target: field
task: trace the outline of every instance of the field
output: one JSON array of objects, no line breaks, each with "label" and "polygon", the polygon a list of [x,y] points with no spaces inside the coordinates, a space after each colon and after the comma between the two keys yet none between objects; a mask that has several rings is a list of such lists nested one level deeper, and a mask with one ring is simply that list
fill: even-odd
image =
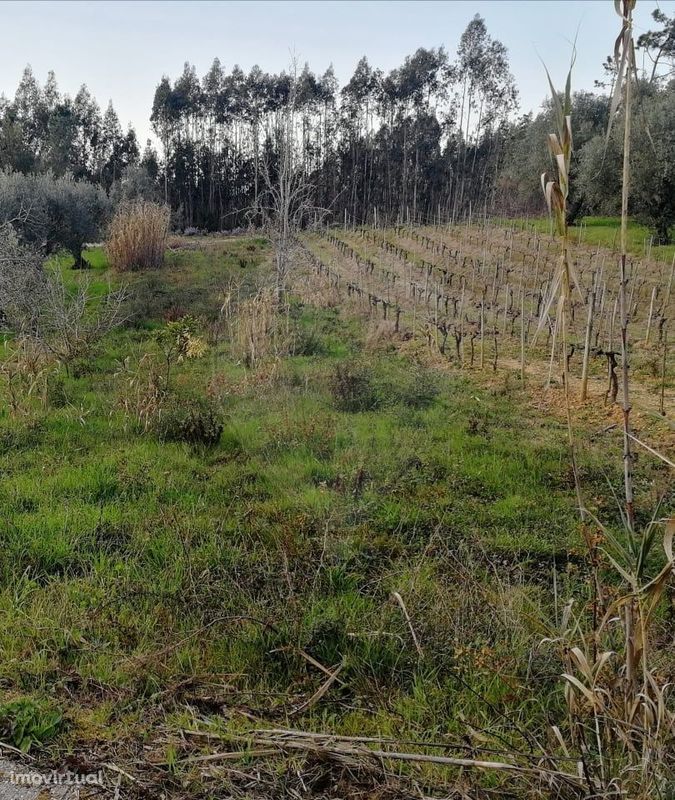
[{"label": "field", "polygon": [[[577,221],[570,231],[570,236],[576,243],[592,247],[601,247],[615,252],[619,252],[620,234],[620,220],[616,217],[600,217],[586,216]],[[670,262],[675,254],[675,245],[654,245],[654,234],[648,227],[632,220],[628,224],[628,251],[639,258],[647,256],[656,260]],[[543,233],[551,233],[551,221],[545,217],[524,219],[506,219],[498,220],[499,224],[524,230],[531,229]]]},{"label": "field", "polygon": [[[484,224],[452,227],[333,229],[304,234],[293,263],[291,291],[284,316],[274,317],[264,290],[272,271],[270,245],[260,237],[176,237],[161,271],[131,274],[127,324],[108,336],[93,356],[36,376],[16,402],[8,379],[3,385],[0,586],[0,740],[16,733],[11,710],[22,704],[22,735],[43,763],[69,763],[83,772],[105,767],[131,797],[445,797],[457,787],[514,792],[507,775],[489,771],[483,779],[455,764],[367,756],[364,736],[378,749],[431,756],[530,760],[533,746],[557,747],[550,721],[566,717],[558,637],[568,598],[586,608],[597,567],[585,557],[586,531],[576,508],[557,358],[550,360],[555,310],[545,309],[558,251],[546,232]],[[619,405],[608,400],[607,366],[618,347],[616,259],[609,251],[582,243],[573,250],[579,281],[570,358],[582,490],[590,510],[620,537],[622,467]],[[629,276],[635,435],[669,459],[674,457],[675,366],[663,330],[675,304],[671,262],[635,256]],[[675,512],[669,467],[643,449],[636,463],[636,506],[639,525]],[[578,400],[587,317],[579,309],[594,295],[597,312],[592,330],[588,401]],[[664,611],[654,626],[661,674],[675,678],[669,616]],[[194,350],[176,358],[163,333],[188,315],[195,319]],[[88,277],[97,293],[119,280],[99,250],[91,250]],[[161,373],[171,391],[159,415],[153,383]],[[72,287],[82,278],[63,258],[51,262]],[[349,737],[342,750],[311,734]]]},{"label": "field", "polygon": [[[547,306],[559,259],[556,241],[534,229],[523,231],[498,225],[345,231],[334,230],[306,242],[317,272],[352,298],[385,320],[402,320],[414,333],[433,340],[440,353],[462,365],[492,367],[520,365],[524,380],[528,361],[537,374],[547,374],[549,383],[555,373],[549,359],[554,331],[555,307]],[[571,305],[572,317],[568,366],[572,375],[582,376],[586,341],[589,359],[588,375],[600,381],[605,372],[609,378],[620,343],[618,280],[618,260],[603,248],[577,245],[571,249],[575,284]],[[635,258],[629,264],[632,366],[641,383],[638,404],[651,411],[664,411],[665,404],[673,402],[672,388],[673,356],[664,345],[664,326],[675,300],[672,292],[675,263]],[[574,311],[592,306],[594,311],[589,328],[589,314]],[[611,381],[604,388],[612,396]],[[595,395],[603,394],[597,385]]]}]

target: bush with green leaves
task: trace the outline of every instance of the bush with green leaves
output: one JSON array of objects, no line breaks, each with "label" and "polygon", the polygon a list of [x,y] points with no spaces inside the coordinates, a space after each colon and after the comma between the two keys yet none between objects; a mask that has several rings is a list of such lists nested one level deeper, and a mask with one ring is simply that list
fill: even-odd
[{"label": "bush with green leaves", "polygon": [[165,387],[167,391],[170,385],[171,367],[176,363],[181,363],[186,360],[200,357],[206,352],[207,346],[203,339],[197,334],[199,326],[198,320],[191,315],[183,315],[179,319],[168,321],[165,326],[155,331],[154,338],[162,354],[165,367]]},{"label": "bush with green leaves", "polygon": [[312,356],[323,355],[326,351],[326,347],[320,334],[317,330],[312,327],[302,325],[298,325],[294,334],[292,349],[293,355],[300,356]]},{"label": "bush with green leaves", "polygon": [[26,697],[5,703],[0,706],[0,741],[8,743],[18,748],[24,752],[28,752],[32,747],[42,745],[58,733],[62,726],[63,718],[60,710],[45,702],[39,702]]},{"label": "bush with green leaves", "polygon": [[[660,90],[641,81],[637,88],[639,104],[631,119],[634,146],[631,157],[631,191],[629,211],[636,219],[651,227],[661,245],[671,241],[671,229],[675,221],[675,142],[672,132],[675,121],[675,85],[670,85]],[[584,213],[596,215],[615,215],[620,213],[623,140],[623,120],[624,110],[620,110],[608,136],[606,131],[600,131],[581,148],[579,153],[578,190],[583,196]]]},{"label": "bush with green leaves", "polygon": [[380,398],[373,382],[371,373],[365,364],[357,361],[351,361],[336,366],[330,381],[330,388],[336,408],[340,410],[352,413],[373,410],[378,407]]},{"label": "bush with green leaves", "polygon": [[404,374],[391,381],[385,381],[385,385],[381,389],[381,393],[393,401],[414,409],[426,408],[432,405],[440,391],[438,377],[433,371],[420,365],[416,365],[407,369]]},{"label": "bush with green leaves", "polygon": [[207,397],[197,396],[176,397],[169,398],[154,422],[155,432],[161,441],[183,442],[193,446],[213,447],[220,441],[223,430],[223,420],[220,411],[214,402]]},{"label": "bush with green leaves", "polygon": [[632,165],[632,190],[634,194],[633,209],[636,216],[653,230],[660,244],[669,244],[672,240],[671,229],[675,222],[675,138],[672,133],[675,123],[675,83],[671,83],[666,90],[657,93],[645,109],[636,113],[638,129],[647,145],[636,150]]}]

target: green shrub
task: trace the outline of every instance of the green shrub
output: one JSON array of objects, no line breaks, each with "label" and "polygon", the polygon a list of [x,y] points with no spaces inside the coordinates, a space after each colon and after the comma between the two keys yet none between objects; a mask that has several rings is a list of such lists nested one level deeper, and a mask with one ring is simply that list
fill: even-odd
[{"label": "green shrub", "polygon": [[206,397],[186,397],[171,399],[159,415],[155,424],[155,431],[162,441],[171,441],[184,442],[194,446],[202,445],[207,447],[216,445],[220,440],[223,430],[222,416],[213,402]]},{"label": "green shrub", "polygon": [[324,355],[326,351],[325,345],[320,335],[315,329],[303,326],[299,326],[295,333],[292,351],[295,356],[311,356]]},{"label": "green shrub", "polygon": [[309,634],[309,639],[305,647],[307,652],[322,663],[331,665],[340,663],[346,654],[353,648],[344,621],[331,618],[321,618],[315,622]]},{"label": "green shrub", "polygon": [[421,366],[417,366],[407,371],[401,381],[391,386],[390,396],[398,402],[411,408],[419,409],[426,408],[432,405],[440,390],[437,376],[432,371]]},{"label": "green shrub", "polygon": [[336,408],[341,411],[354,412],[368,411],[377,408],[379,404],[379,398],[372,381],[370,372],[365,365],[355,362],[348,362],[343,364],[338,364],[331,377],[330,388]]},{"label": "green shrub", "polygon": [[133,284],[133,291],[130,295],[127,305],[127,325],[141,327],[147,325],[148,320],[158,320],[163,318],[171,307],[172,301],[166,281],[160,279],[159,274],[152,272],[140,274]]},{"label": "green shrub", "polygon": [[414,410],[423,410],[433,405],[441,390],[439,377],[436,372],[423,366],[406,363],[397,358],[378,361],[373,367],[360,360],[353,360],[341,363],[335,369],[330,379],[329,385],[336,406],[339,410],[353,412],[390,408],[398,405]]},{"label": "green shrub", "polygon": [[59,372],[53,372],[47,376],[47,402],[50,407],[55,408],[60,408],[65,407],[68,403],[68,397],[66,389],[65,380],[64,376]]},{"label": "green shrub", "polygon": [[62,724],[62,716],[59,710],[43,702],[38,702],[28,698],[23,698],[0,705],[0,740],[11,744],[24,752],[28,752],[33,745],[41,745],[58,733]]},{"label": "green shrub", "polygon": [[31,419],[24,423],[9,421],[5,424],[0,425],[0,452],[6,453],[11,450],[20,451],[30,449],[36,447],[42,443],[45,430],[45,425],[41,420]]}]

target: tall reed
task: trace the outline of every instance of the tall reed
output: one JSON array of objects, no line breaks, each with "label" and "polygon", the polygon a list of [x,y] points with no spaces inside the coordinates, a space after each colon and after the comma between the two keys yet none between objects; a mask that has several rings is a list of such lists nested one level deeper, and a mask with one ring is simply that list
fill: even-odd
[{"label": "tall reed", "polygon": [[615,61],[619,67],[614,95],[616,104],[620,95],[623,81],[624,123],[621,216],[620,240],[621,244],[620,269],[620,303],[621,325],[623,431],[624,435],[624,477],[626,522],[631,532],[634,528],[633,473],[633,460],[630,435],[630,413],[631,409],[629,395],[628,331],[627,272],[626,273],[628,210],[630,183],[630,161],[632,94],[632,72],[635,62],[634,44],[632,34],[632,14],[637,0],[618,0],[615,4],[617,12],[622,19],[622,28],[615,44]]},{"label": "tall reed", "polygon": [[569,176],[573,144],[571,114],[571,82],[573,59],[567,77],[562,101],[552,82],[547,69],[546,71],[551,91],[557,131],[548,135],[547,142],[549,151],[555,163],[555,174],[542,173],[541,182],[548,209],[560,239],[560,258],[540,320],[538,334],[545,323],[553,304],[557,304],[553,348],[558,330],[563,357],[563,379],[569,444],[578,505],[582,518],[584,514],[576,457],[570,403],[570,380],[568,354],[571,291],[573,280],[579,290],[579,282],[569,257],[569,241],[567,215],[567,204],[569,192]]},{"label": "tall reed", "polygon": [[[639,800],[671,796],[675,780],[675,720],[667,671],[654,648],[655,632],[661,612],[666,605],[675,568],[673,541],[675,537],[675,519],[658,520],[656,516],[636,534],[635,527],[631,441],[636,440],[630,430],[629,376],[627,350],[627,333],[630,302],[626,298],[627,225],[630,178],[631,109],[634,51],[632,36],[632,15],[637,0],[616,0],[615,7],[623,22],[615,47],[617,79],[612,101],[608,134],[623,94],[624,112],[624,135],[619,303],[621,319],[623,406],[623,450],[625,501],[622,533],[617,534],[586,511],[587,519],[597,525],[595,534],[586,529],[594,594],[592,624],[583,608],[575,618],[570,602],[563,619],[560,641],[565,668],[566,696],[570,737],[581,755],[580,768],[588,784],[588,797],[628,797]],[[658,558],[659,542],[665,557]]]},{"label": "tall reed", "polygon": [[170,212],[167,206],[145,201],[137,201],[124,205],[117,211],[111,223],[106,244],[106,251],[111,265],[121,271],[128,271],[161,267],[163,263],[169,229]]}]

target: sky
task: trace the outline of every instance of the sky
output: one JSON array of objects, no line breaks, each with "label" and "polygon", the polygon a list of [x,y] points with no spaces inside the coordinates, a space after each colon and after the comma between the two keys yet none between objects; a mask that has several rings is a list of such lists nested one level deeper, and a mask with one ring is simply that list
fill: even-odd
[{"label": "sky", "polygon": [[[366,54],[371,64],[388,72],[419,47],[445,46],[452,56],[464,29],[476,12],[485,18],[489,33],[507,46],[523,112],[539,109],[548,89],[541,61],[545,62],[556,84],[563,85],[576,36],[578,53],[573,76],[574,89],[592,89],[605,58],[611,51],[620,24],[611,0],[336,0],[206,2],[102,0],[98,2],[0,2],[0,25],[4,34],[0,55],[0,92],[12,98],[25,66],[29,63],[41,84],[53,68],[62,92],[72,94],[85,82],[103,109],[111,98],[124,126],[131,121],[142,143],[151,135],[149,117],[155,88],[164,73],[176,79],[186,60],[194,64],[202,76],[217,56],[227,70],[237,63],[247,72],[256,63],[265,71],[277,72],[287,67],[294,52],[301,64],[307,60],[314,72],[321,73],[332,63],[341,85],[349,79],[359,59]],[[669,16],[675,15],[675,0],[639,0],[635,14],[636,35],[650,28],[651,12],[657,5]]]}]

